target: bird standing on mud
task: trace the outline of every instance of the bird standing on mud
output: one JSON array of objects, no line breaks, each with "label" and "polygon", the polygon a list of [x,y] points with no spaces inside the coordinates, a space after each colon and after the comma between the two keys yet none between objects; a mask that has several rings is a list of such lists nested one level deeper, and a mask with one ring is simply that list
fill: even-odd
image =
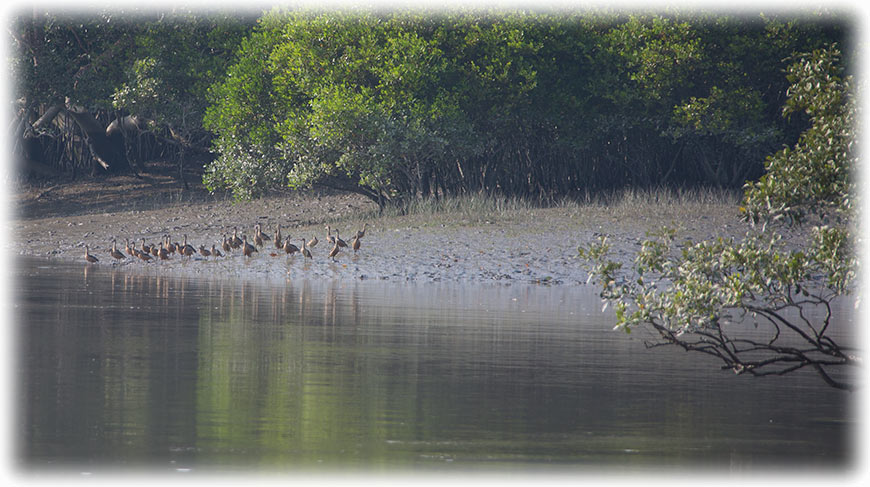
[{"label": "bird standing on mud", "polygon": [[276,229],[274,237],[274,244],[276,249],[281,249],[285,246],[282,243],[282,238],[280,230],[280,225],[276,225]]},{"label": "bird standing on mud", "polygon": [[185,233],[183,237],[183,242],[181,246],[180,252],[182,256],[186,256],[189,258],[196,253],[196,249],[191,245],[187,243],[187,236]]},{"label": "bird standing on mud", "polygon": [[165,244],[166,250],[169,254],[173,254],[175,253],[177,249],[175,244],[171,242],[171,236],[167,234],[165,238]]},{"label": "bird standing on mud", "polygon": [[262,233],[261,226],[258,222],[255,226],[254,242],[258,247],[262,247],[264,245],[264,241],[272,239],[267,235]]},{"label": "bird standing on mud", "polygon": [[356,235],[356,237],[360,239],[364,237],[367,229],[367,223],[364,223],[364,225],[363,229],[358,231]]},{"label": "bird standing on mud", "polygon": [[244,236],[243,237],[243,244],[242,242],[243,254],[247,257],[251,257],[253,252],[258,252],[258,251],[255,246],[248,243],[246,235]]},{"label": "bird standing on mud", "polygon": [[316,236],[315,236],[310,240],[308,241],[307,246],[307,247],[311,248],[315,247],[318,243],[319,242]]},{"label": "bird standing on mud", "polygon": [[135,251],[135,256],[146,263],[151,261],[152,259],[150,253],[148,253],[134,249]]},{"label": "bird standing on mud", "polygon": [[335,243],[335,244],[330,252],[328,256],[330,258],[335,262],[335,257],[340,251],[341,246],[339,245],[337,239]]},{"label": "bird standing on mud", "polygon": [[158,257],[162,260],[168,260],[170,252],[169,251],[165,246],[163,242],[162,241],[158,250]]},{"label": "bird standing on mud", "polygon": [[[302,240],[301,238],[302,246],[301,252],[303,256],[307,258],[312,259],[312,255],[310,251],[306,246],[306,243],[304,237]],[[316,241],[316,236],[315,239]]]},{"label": "bird standing on mud", "polygon": [[223,257],[223,255],[218,248],[217,250],[214,244],[213,245],[212,243],[211,254],[215,257]]},{"label": "bird standing on mud", "polygon": [[360,242],[361,238],[359,233],[357,233],[352,240],[351,245],[352,248],[355,254],[358,250],[359,250],[361,246]]},{"label": "bird standing on mud", "polygon": [[283,250],[284,250],[286,254],[292,254],[299,251],[298,247],[291,243],[289,235],[283,245]]},{"label": "bird standing on mud", "polygon": [[119,261],[126,258],[123,253],[118,250],[116,245],[116,241],[117,240],[113,239],[112,250],[111,248],[110,254],[113,258]]},{"label": "bird standing on mud", "polygon": [[86,245],[86,249],[84,257],[87,262],[94,263],[98,262],[99,260],[98,258],[94,256],[89,253],[89,246]]},{"label": "bird standing on mud", "polygon": [[233,235],[230,244],[232,248],[237,249],[242,246],[243,242],[238,236],[237,231],[237,227],[234,227]]},{"label": "bird standing on mud", "polygon": [[335,243],[340,247],[345,248],[343,247],[348,247],[347,243],[342,239],[340,238],[340,234],[338,229],[336,229]]}]

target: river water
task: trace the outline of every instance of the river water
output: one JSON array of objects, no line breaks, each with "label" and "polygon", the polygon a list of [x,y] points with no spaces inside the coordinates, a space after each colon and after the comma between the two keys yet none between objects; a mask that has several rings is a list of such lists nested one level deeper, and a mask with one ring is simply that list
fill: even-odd
[{"label": "river water", "polygon": [[641,334],[626,335],[612,330],[612,318],[591,287],[319,280],[309,279],[279,283],[239,279],[145,275],[98,266],[28,261],[14,269],[16,344],[16,464],[27,471],[49,469],[149,468],[160,471],[205,472],[232,470],[358,469],[384,471],[411,469],[539,469],[554,465],[574,471],[674,470],[701,467],[741,470],[793,467],[847,471],[854,461],[852,432],[856,426],[851,395],[828,387],[810,373],[778,378],[736,377],[706,357],[669,348],[645,348]]}]

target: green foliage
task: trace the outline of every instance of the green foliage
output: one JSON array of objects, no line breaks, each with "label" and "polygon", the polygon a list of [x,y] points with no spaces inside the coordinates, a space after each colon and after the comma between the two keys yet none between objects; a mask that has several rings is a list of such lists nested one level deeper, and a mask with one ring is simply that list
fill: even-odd
[{"label": "green foliage", "polygon": [[755,223],[776,221],[801,222],[813,214],[825,221],[833,218],[838,223],[851,219],[856,194],[853,173],[858,139],[854,132],[857,110],[850,79],[842,77],[842,69],[839,65],[840,52],[836,49],[819,50],[802,57],[789,68],[788,77],[792,83],[783,113],[788,116],[798,112],[806,112],[813,126],[802,134],[798,143],[792,148],[785,148],[768,158],[765,164],[766,173],[759,181],[747,184],[745,202],[742,210],[747,219]]},{"label": "green foliage", "polygon": [[11,30],[15,49],[11,64],[18,83],[16,97],[30,109],[66,99],[92,110],[130,112],[171,130],[173,139],[199,145],[212,138],[217,158],[204,175],[209,189],[229,188],[239,198],[255,197],[272,186],[325,184],[362,193],[384,204],[403,205],[414,198],[482,192],[548,201],[612,188],[702,184],[735,187],[762,173],[762,157],[796,141],[808,122],[803,113],[785,120],[779,113],[789,81],[782,75],[787,57],[845,38],[848,25],[833,13],[808,17],[733,17],[692,12],[612,14],[592,11],[423,10],[272,10],[255,21],[226,10],[198,14],[180,9],[133,16],[131,12],[106,10],[87,15],[36,12],[16,18]]},{"label": "green foliage", "polygon": [[222,77],[230,62],[232,52],[250,28],[250,20],[228,14],[198,14],[177,12],[143,24],[136,33],[133,44],[133,59],[124,81],[112,95],[113,108],[137,114],[157,124],[166,126],[189,142],[192,137],[208,138],[203,129],[203,115],[208,104],[207,91],[216,77]]},{"label": "green foliage", "polygon": [[[860,363],[849,348],[839,346],[830,334],[833,300],[851,291],[858,265],[849,231],[855,187],[849,175],[857,164],[855,123],[856,109],[848,79],[841,79],[837,67],[838,51],[832,47],[798,59],[789,70],[792,85],[786,114],[798,108],[811,114],[813,123],[793,149],[785,149],[766,160],[767,173],[756,183],[746,184],[744,213],[754,221],[794,223],[804,221],[804,215],[838,215],[833,225],[817,224],[803,243],[788,242],[771,225],[748,231],[743,239],[677,243],[672,229],[643,242],[629,272],[623,272],[621,265],[610,261],[605,240],[579,249],[581,257],[587,260],[590,276],[602,285],[602,298],[615,302],[617,329],[651,328],[663,342],[714,355],[737,373],[782,374],[805,367],[814,368],[830,386],[849,389],[849,384],[829,374],[828,368]],[[740,323],[747,314],[769,325],[770,334],[764,339],[753,338],[743,330],[729,325]]]},{"label": "green foliage", "polygon": [[[258,28],[243,44],[228,77],[215,86],[205,124],[218,135],[216,149],[221,156],[205,178],[210,189],[229,188],[239,197],[254,196],[274,183],[300,188],[320,183],[360,192],[381,203],[404,204],[415,197],[484,191],[522,197],[545,198],[618,186],[700,182],[736,186],[761,170],[760,157],[798,134],[776,111],[786,87],[781,60],[796,51],[839,36],[812,23],[788,23],[775,19],[712,19],[699,15],[633,15],[624,17],[588,13],[449,11],[434,15],[412,11],[274,11],[263,17]],[[252,175],[267,170],[234,160],[239,153],[254,153],[274,177],[265,179]],[[245,188],[253,179],[266,186]]]},{"label": "green foliage", "polygon": [[10,31],[12,38],[12,57],[10,61],[16,91],[15,99],[26,99],[30,103],[58,103],[67,98],[85,106],[108,108],[114,87],[124,76],[123,66],[130,60],[128,49],[132,42],[131,32],[137,27],[120,12],[101,9],[91,15],[75,14],[65,11],[49,12],[34,10],[14,19]]}]

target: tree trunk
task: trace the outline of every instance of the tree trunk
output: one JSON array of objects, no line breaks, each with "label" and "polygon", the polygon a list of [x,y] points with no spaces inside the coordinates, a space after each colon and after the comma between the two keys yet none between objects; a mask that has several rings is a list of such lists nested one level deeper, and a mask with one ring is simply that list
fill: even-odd
[{"label": "tree trunk", "polygon": [[122,170],[130,167],[122,143],[120,144],[106,135],[106,129],[91,113],[79,106],[67,106],[67,112],[73,118],[83,134],[87,145],[95,161],[106,170]]}]

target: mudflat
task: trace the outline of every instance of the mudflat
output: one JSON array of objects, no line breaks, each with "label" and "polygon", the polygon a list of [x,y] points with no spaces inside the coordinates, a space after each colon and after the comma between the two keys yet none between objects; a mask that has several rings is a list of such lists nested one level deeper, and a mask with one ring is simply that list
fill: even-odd
[{"label": "mudflat", "polygon": [[[666,227],[677,229],[680,239],[696,240],[743,235],[747,227],[738,219],[736,198],[684,200],[674,198],[657,201],[655,197],[609,205],[590,203],[568,203],[545,208],[510,205],[465,210],[461,207],[443,211],[378,216],[376,204],[358,195],[315,190],[274,192],[254,201],[237,202],[227,195],[209,193],[198,181],[189,179],[190,188],[185,191],[172,175],[156,173],[136,177],[124,174],[57,184],[21,185],[15,189],[10,223],[16,252],[21,255],[88,265],[111,266],[131,272],[269,280],[276,282],[301,278],[409,281],[572,284],[586,283],[586,276],[576,248],[606,235],[616,258],[629,262],[648,233]],[[196,255],[183,259],[176,254],[169,259],[146,262],[129,256],[117,262],[109,253],[114,240],[122,251],[127,240],[137,246],[159,244],[167,234],[174,243],[185,239],[196,248],[221,248],[222,238],[236,230],[252,242],[257,223],[272,238],[278,225],[282,235],[300,248],[302,240],[318,239],[310,260],[297,253],[288,255],[268,241],[250,258],[237,249],[222,257]],[[334,260],[328,257],[332,246],[326,242],[327,224],[347,242],[367,223],[368,229],[358,252],[344,247]],[[84,258],[86,244],[99,262],[91,265]]]}]

